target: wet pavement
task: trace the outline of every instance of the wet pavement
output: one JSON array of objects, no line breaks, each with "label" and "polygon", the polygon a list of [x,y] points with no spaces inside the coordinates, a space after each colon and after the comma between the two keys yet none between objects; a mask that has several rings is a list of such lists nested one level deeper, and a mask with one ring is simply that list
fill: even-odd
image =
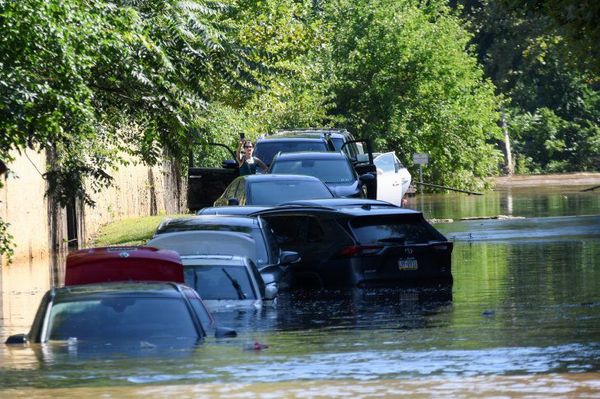
[{"label": "wet pavement", "polygon": [[[208,339],[206,343],[189,349],[157,353],[151,349],[134,358],[118,351],[98,353],[77,345],[59,344],[19,348],[0,347],[0,397],[96,397],[102,393],[110,397],[375,397],[397,397],[401,395],[456,397],[506,396],[515,397],[600,397],[600,192],[580,193],[577,187],[544,189],[516,189],[491,192],[482,197],[459,194],[424,196],[411,199],[410,206],[424,211],[427,218],[451,218],[455,222],[435,225],[456,244],[453,253],[453,286],[296,293],[282,295],[275,307],[215,313],[220,324],[238,329],[239,337],[225,340]],[[27,331],[40,298],[52,279],[46,263],[15,265],[1,269],[2,288],[1,341],[9,334]],[[464,217],[486,217],[499,215],[518,216],[524,219],[493,219],[459,220]],[[269,347],[254,351],[255,341]]]}]

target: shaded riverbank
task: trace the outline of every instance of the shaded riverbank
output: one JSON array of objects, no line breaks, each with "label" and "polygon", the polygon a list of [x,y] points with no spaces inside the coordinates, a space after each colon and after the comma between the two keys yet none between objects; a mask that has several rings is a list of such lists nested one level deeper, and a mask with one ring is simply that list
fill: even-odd
[{"label": "shaded riverbank", "polygon": [[600,185],[600,173],[584,172],[580,172],[578,173],[557,174],[539,175],[525,175],[503,176],[494,178],[494,189],[502,189],[510,187],[533,187],[556,186],[595,186]]}]

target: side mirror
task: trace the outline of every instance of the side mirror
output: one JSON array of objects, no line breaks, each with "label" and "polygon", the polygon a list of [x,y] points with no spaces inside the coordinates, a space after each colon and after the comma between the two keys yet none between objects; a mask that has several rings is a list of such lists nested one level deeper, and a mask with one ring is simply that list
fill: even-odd
[{"label": "side mirror", "polygon": [[225,327],[220,327],[220,326],[215,328],[215,338],[230,338],[237,337],[237,332],[233,329]]},{"label": "side mirror", "polygon": [[271,300],[275,299],[278,294],[278,288],[277,283],[274,282],[265,286],[265,300]]},{"label": "side mirror", "polygon": [[297,252],[293,251],[282,251],[279,257],[279,263],[282,264],[286,264],[295,263],[299,261],[300,261],[301,257],[300,256]]},{"label": "side mirror", "polygon": [[369,183],[374,181],[375,180],[375,176],[373,174],[369,173],[365,173],[365,174],[359,176],[359,180],[363,183]]},{"label": "side mirror", "polygon": [[229,159],[222,162],[222,167],[228,169],[236,169],[238,168],[238,164],[235,160],[231,159]]},{"label": "side mirror", "polygon": [[5,344],[24,344],[28,343],[28,339],[27,334],[15,334],[17,335],[13,335],[9,336],[5,342]]},{"label": "side mirror", "polygon": [[236,198],[229,198],[228,201],[228,205],[231,206],[238,206],[239,204],[239,200]]}]

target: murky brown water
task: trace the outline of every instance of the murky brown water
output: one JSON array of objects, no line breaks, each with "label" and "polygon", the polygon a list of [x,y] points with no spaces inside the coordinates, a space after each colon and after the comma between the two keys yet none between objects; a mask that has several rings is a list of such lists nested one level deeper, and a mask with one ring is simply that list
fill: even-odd
[{"label": "murky brown water", "polygon": [[[151,351],[134,358],[120,353],[87,353],[83,348],[55,345],[11,348],[0,344],[0,397],[212,397],[311,397],[478,397],[600,397],[600,192],[580,193],[575,187],[539,190],[523,189],[489,193],[484,198],[461,194],[415,198],[410,206],[424,210],[428,218],[454,218],[456,222],[436,226],[456,242],[453,257],[454,286],[433,288],[314,293],[283,294],[276,308],[218,313],[216,317],[223,324],[238,329],[239,338],[217,342],[213,339],[188,351],[155,354]],[[10,333],[27,332],[39,300],[53,279],[46,260],[27,264],[16,264],[0,270],[2,284],[0,334],[2,342]],[[525,219],[457,221],[464,216],[522,215]],[[246,343],[257,340],[270,346],[261,352],[243,350]]]}]

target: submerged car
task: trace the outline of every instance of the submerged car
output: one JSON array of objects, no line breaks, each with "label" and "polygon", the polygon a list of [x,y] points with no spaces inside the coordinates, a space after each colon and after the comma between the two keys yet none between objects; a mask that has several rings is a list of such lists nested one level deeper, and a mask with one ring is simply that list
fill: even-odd
[{"label": "submerged car", "polygon": [[330,190],[334,193],[336,197],[356,197],[367,198],[367,186],[375,181],[374,174],[368,173],[359,176],[356,172],[347,156],[341,152],[296,152],[294,153],[281,153],[276,155],[273,159],[269,172],[273,174],[285,174],[306,175],[318,178],[325,183]]},{"label": "submerged car", "polygon": [[[262,219],[242,216],[210,216],[195,216],[165,219],[160,225],[148,245],[174,250],[184,256],[211,255],[236,255],[250,258],[256,266],[261,274],[268,290],[278,290],[285,281],[285,273],[288,265],[299,260],[299,255],[292,251],[281,251],[268,223]],[[265,208],[252,208],[256,210]]]},{"label": "submerged car", "polygon": [[259,205],[272,206],[281,203],[295,200],[310,199],[335,198],[334,195],[320,179],[311,176],[299,175],[285,175],[268,174],[264,175],[251,175],[241,176],[237,178],[227,187],[222,195],[215,201],[214,206],[240,205]]},{"label": "submerged car", "polygon": [[237,307],[261,307],[264,301],[273,302],[277,295],[277,287],[273,285],[266,286],[260,273],[250,258],[238,256],[214,255],[202,256],[185,256],[181,258],[184,265],[184,277],[187,285],[191,286],[199,293],[207,307],[212,311]]},{"label": "submerged car", "polygon": [[447,283],[452,281],[451,264],[452,243],[426,221],[421,212],[398,207],[383,201],[359,199],[319,200],[295,201],[257,212],[252,214],[268,221],[282,249],[297,251],[302,259],[289,268],[292,288],[318,287],[323,288],[346,286],[400,286],[405,285]]},{"label": "submerged car", "polygon": [[6,344],[43,343],[54,341],[68,341],[72,343],[97,345],[101,347],[108,345],[115,346],[132,344],[136,347],[188,347],[202,341],[212,331],[218,337],[235,336],[235,331],[217,326],[196,291],[184,284],[183,266],[177,253],[148,247],[104,247],[86,249],[73,252],[67,258],[65,273],[65,286],[49,290],[43,297],[29,333],[13,335],[7,339]]},{"label": "submerged car", "polygon": [[[42,300],[29,333],[14,335],[7,339],[7,344],[26,343],[43,343],[51,341],[68,341],[82,343],[111,344],[131,342],[141,345],[187,346],[201,342],[215,326],[212,317],[205,307],[197,293],[189,287],[178,283],[156,282],[117,282],[113,283],[88,284],[49,289]],[[217,328],[216,335],[221,333]]]}]

